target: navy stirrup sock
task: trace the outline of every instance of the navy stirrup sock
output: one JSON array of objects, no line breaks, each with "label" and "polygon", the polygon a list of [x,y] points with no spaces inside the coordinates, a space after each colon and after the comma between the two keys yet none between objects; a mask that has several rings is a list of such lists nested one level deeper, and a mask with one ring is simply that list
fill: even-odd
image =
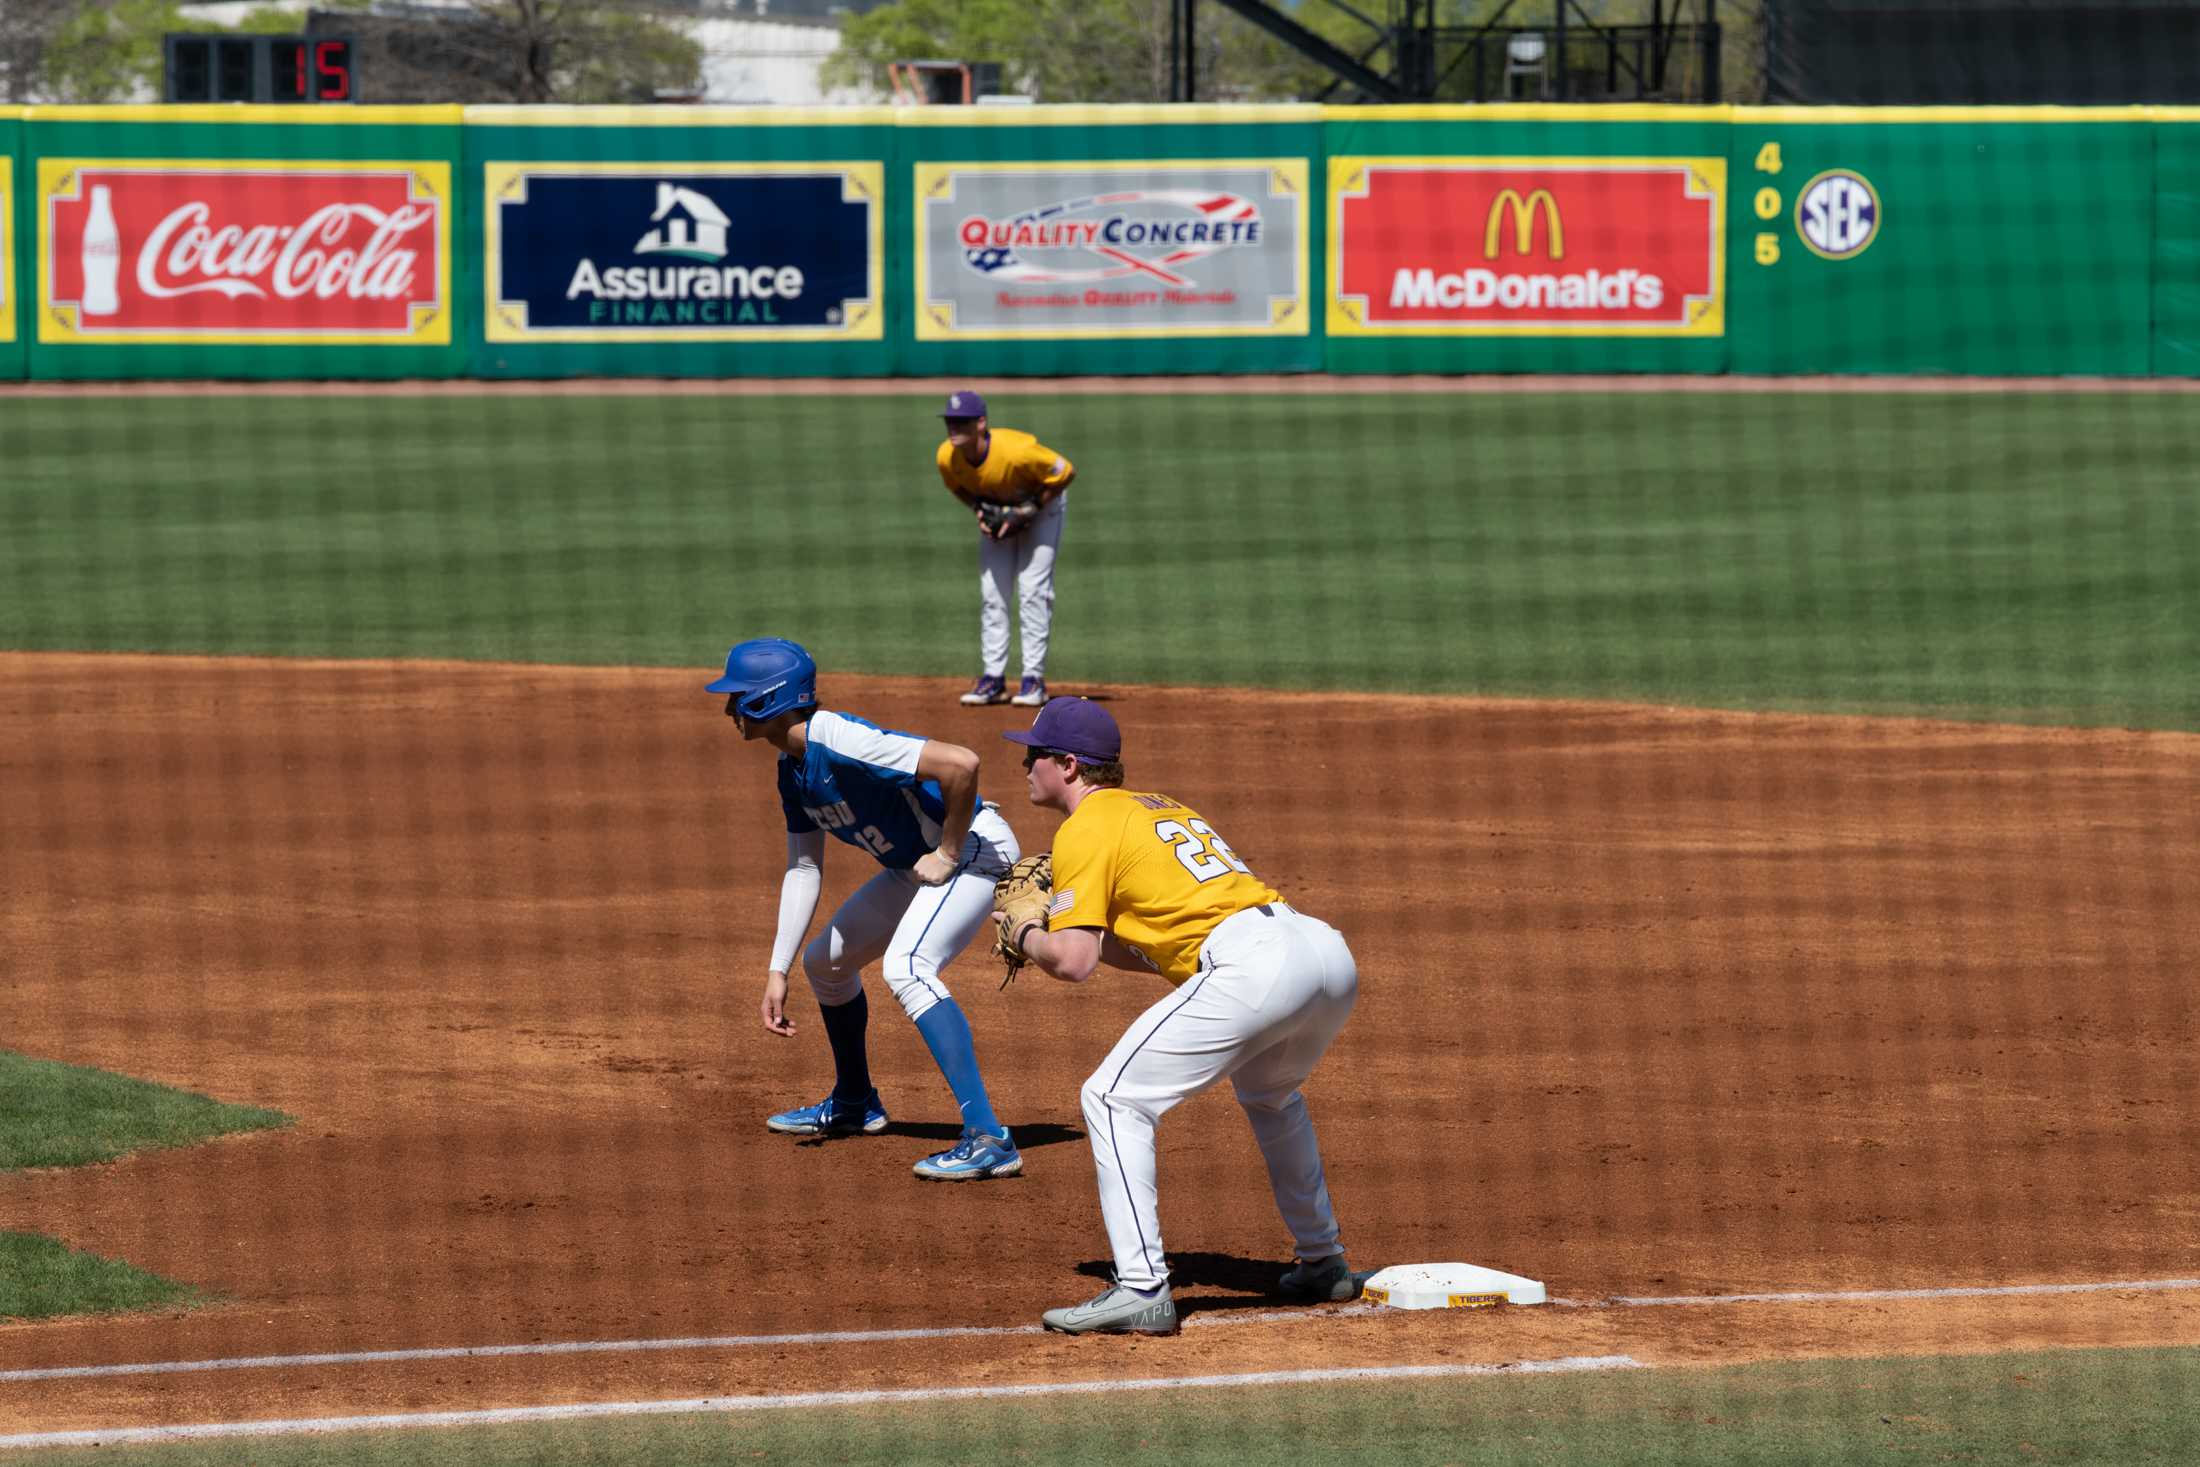
[{"label": "navy stirrup sock", "polygon": [[965,1128],[998,1137],[1006,1134],[991,1105],[975,1058],[973,1036],[966,1017],[955,1000],[948,999],[927,1010],[915,1023],[958,1102]]},{"label": "navy stirrup sock", "polygon": [[833,1094],[835,1100],[850,1106],[863,1106],[872,1094],[873,1085],[868,1071],[866,1037],[868,1013],[866,996],[860,990],[855,998],[846,1003],[834,1006],[820,1005],[820,1012],[834,1059],[836,1078]]}]

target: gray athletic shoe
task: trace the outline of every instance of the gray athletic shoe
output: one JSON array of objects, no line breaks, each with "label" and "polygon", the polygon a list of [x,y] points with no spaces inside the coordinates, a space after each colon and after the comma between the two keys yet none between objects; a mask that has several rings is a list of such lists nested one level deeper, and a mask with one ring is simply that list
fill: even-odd
[{"label": "gray athletic shoe", "polygon": [[1145,1294],[1116,1284],[1082,1304],[1046,1311],[1042,1318],[1046,1329],[1067,1334],[1112,1333],[1172,1335],[1178,1332],[1178,1318],[1170,1288],[1165,1282],[1156,1294]]},{"label": "gray athletic shoe", "polygon": [[1317,1262],[1300,1262],[1279,1278],[1278,1289],[1284,1295],[1307,1302],[1341,1302],[1357,1298],[1361,1291],[1360,1281],[1354,1277],[1344,1255],[1340,1254]]}]

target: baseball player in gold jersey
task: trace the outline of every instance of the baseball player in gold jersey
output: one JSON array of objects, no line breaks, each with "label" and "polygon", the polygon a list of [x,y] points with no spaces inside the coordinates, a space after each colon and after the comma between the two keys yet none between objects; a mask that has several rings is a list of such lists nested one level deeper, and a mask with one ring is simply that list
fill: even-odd
[{"label": "baseball player in gold jersey", "polygon": [[[967,706],[1006,702],[1037,708],[1046,702],[1045,673],[1053,603],[1053,572],[1065,515],[1065,492],[1075,473],[1070,462],[1026,432],[990,428],[984,399],[972,390],[952,393],[942,413],[948,435],[935,454],[938,470],[945,485],[978,519],[981,602],[981,675],[960,701]],[[1023,657],[1021,685],[1013,698],[1006,691],[1009,622],[1008,597],[1012,585],[1018,597]]]},{"label": "baseball player in gold jersey", "polygon": [[1225,1078],[1231,1079],[1265,1159],[1276,1203],[1293,1237],[1299,1263],[1278,1281],[1282,1293],[1309,1301],[1354,1298],[1359,1287],[1345,1260],[1317,1143],[1300,1088],[1346,1022],[1357,996],[1357,965],[1341,934],[1283,903],[1199,814],[1166,795],[1124,790],[1119,729],[1103,706],[1075,697],[1047,702],[1030,729],[1003,735],[1026,746],[1027,786],[1032,804],[1066,813],[1052,848],[1053,895],[1044,924],[1030,919],[1003,937],[1052,977],[1080,984],[1100,965],[1158,973],[1174,990],[1135,1021],[1081,1088],[1081,1101],[1095,1160],[1102,1213],[1114,1255],[1115,1284],[1084,1303],[1044,1313],[1046,1328],[1067,1333],[1173,1333],[1178,1326],[1157,1218],[1155,1124],[1172,1106]]}]

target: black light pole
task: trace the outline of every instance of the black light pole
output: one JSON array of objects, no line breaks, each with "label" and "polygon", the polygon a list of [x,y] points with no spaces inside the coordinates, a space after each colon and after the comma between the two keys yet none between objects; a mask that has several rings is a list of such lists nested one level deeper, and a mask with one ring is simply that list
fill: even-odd
[{"label": "black light pole", "polygon": [[1171,0],[1168,40],[1168,85],[1167,100],[1173,103],[1180,100],[1179,90],[1180,62],[1179,50],[1181,34],[1179,11],[1192,0]]},{"label": "black light pole", "polygon": [[1557,101],[1564,102],[1570,99],[1570,81],[1567,60],[1567,0],[1556,0],[1556,29]]},{"label": "black light pole", "polygon": [[1181,46],[1183,73],[1183,102],[1196,102],[1196,0],[1182,0],[1182,25]]}]

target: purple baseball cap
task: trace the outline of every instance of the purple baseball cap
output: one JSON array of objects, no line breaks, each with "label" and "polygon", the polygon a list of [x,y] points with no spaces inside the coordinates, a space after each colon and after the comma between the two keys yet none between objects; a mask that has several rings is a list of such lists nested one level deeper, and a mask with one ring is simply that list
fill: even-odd
[{"label": "purple baseball cap", "polygon": [[951,393],[940,416],[947,419],[967,418],[972,419],[987,416],[987,407],[980,393],[965,389]]},{"label": "purple baseball cap", "polygon": [[1035,748],[1077,755],[1091,760],[1112,762],[1120,757],[1121,735],[1113,716],[1101,705],[1077,696],[1058,696],[1047,701],[1028,730],[1004,732],[1003,739]]}]

